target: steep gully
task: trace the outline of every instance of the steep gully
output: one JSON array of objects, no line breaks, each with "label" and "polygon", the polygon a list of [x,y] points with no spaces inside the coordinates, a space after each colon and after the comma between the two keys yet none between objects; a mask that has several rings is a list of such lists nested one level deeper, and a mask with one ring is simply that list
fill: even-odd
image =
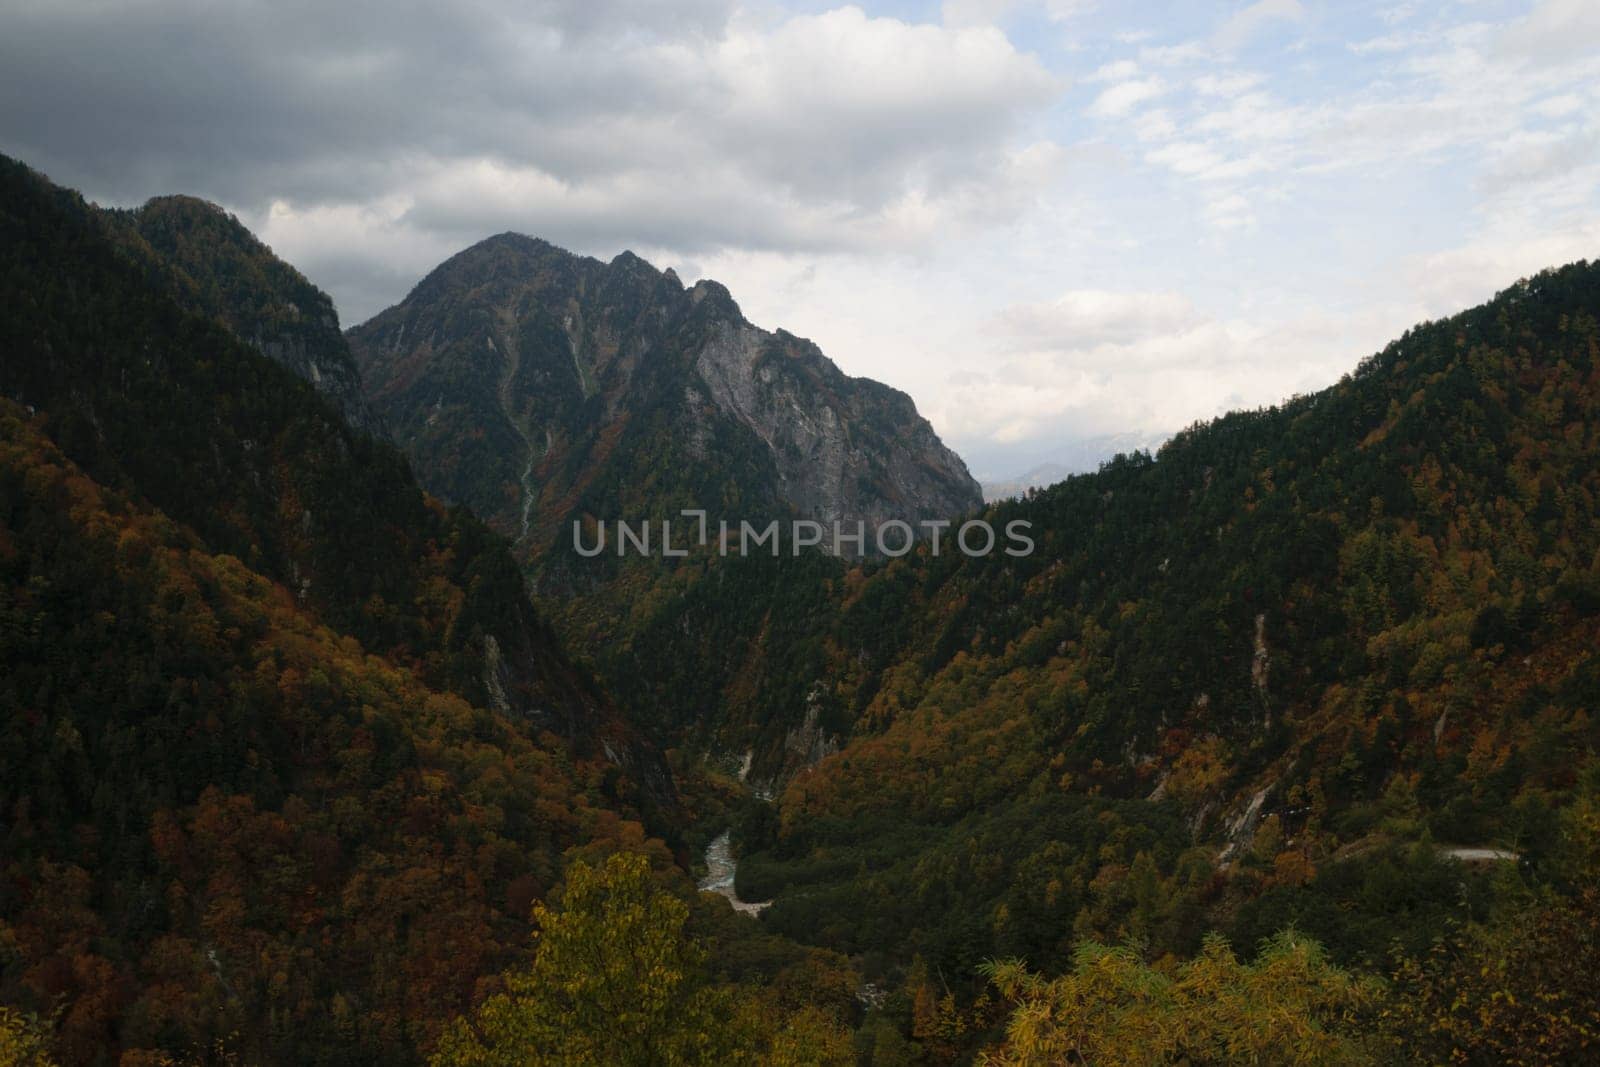
[{"label": "steep gully", "polygon": [[[517,322],[514,312],[508,311],[501,314],[498,350],[504,364],[497,386],[497,399],[502,412],[523,443],[527,458],[520,478],[521,502],[519,543],[528,537],[534,500],[533,470],[540,452],[524,420],[515,410],[512,399],[512,388],[520,367],[520,348],[516,339]],[[740,900],[734,887],[737,863],[731,852],[731,831],[725,831],[711,842],[706,851],[707,876],[698,884],[701,890],[713,892],[726,897],[737,911],[756,916],[772,902],[748,902]],[[586,396],[592,386],[574,349],[574,361]],[[747,754],[740,776],[741,781],[748,771],[750,758]]]},{"label": "steep gully", "polygon": [[522,440],[526,456],[525,464],[520,479],[520,535],[515,543],[519,544],[529,536],[531,513],[535,500],[533,481],[533,471],[538,455],[538,449],[529,430],[513,408],[511,390],[520,367],[520,349],[516,335],[517,322],[515,312],[510,310],[501,313],[500,346],[504,349],[502,353],[503,369],[497,388],[497,398],[502,411],[514,430]]}]

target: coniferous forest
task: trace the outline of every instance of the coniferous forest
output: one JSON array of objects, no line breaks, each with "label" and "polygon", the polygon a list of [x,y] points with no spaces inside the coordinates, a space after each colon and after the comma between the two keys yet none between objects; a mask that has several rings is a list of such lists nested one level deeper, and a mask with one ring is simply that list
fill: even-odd
[{"label": "coniferous forest", "polygon": [[[220,207],[180,195],[107,210],[0,156],[0,1065],[381,1064],[1573,1064],[1600,1053],[1600,264],[1578,261],[1514,281],[1485,305],[1414,326],[1326,389],[1190,426],[1160,447],[992,504],[903,393],[841,373],[810,341],[753,328],[721,285],[682,283],[631,254],[606,263],[505,234],[451,258],[397,306],[344,334],[331,299]],[[790,552],[581,558],[566,536],[616,518],[674,520],[686,509],[733,517],[892,516],[1030,524],[1032,554]]]}]

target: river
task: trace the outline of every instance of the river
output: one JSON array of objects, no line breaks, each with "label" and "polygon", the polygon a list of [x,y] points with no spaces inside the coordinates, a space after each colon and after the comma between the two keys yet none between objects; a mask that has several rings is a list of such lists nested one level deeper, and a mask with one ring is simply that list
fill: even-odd
[{"label": "river", "polygon": [[703,891],[713,892],[726,897],[737,911],[755,916],[769,906],[771,902],[746,902],[739,899],[735,890],[735,878],[737,863],[731,852],[730,831],[725,831],[709,844],[705,856],[708,874],[699,882],[699,888]]}]

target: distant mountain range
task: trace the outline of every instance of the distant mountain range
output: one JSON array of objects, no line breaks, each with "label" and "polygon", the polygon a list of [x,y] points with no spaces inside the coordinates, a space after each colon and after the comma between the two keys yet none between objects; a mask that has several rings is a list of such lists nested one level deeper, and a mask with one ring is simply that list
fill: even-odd
[{"label": "distant mountain range", "polygon": [[1025,495],[1029,490],[1045,488],[1073,475],[1091,473],[1120,454],[1129,454],[1139,451],[1154,452],[1169,435],[1126,432],[1085,438],[1054,450],[1052,460],[1041,463],[1016,476],[982,480],[981,486],[985,501],[992,503]]}]

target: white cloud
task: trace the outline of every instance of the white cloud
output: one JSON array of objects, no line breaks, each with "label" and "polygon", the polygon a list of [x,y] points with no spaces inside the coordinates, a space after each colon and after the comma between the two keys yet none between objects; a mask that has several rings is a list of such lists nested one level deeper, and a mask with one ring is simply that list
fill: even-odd
[{"label": "white cloud", "polygon": [[1552,118],[1560,118],[1581,110],[1583,106],[1583,99],[1575,93],[1563,93],[1537,101],[1530,109],[1537,115]]},{"label": "white cloud", "polygon": [[1018,0],[944,0],[941,6],[941,20],[945,26],[960,27],[994,25],[1007,16],[1018,6]]},{"label": "white cloud", "polygon": [[1096,118],[1113,119],[1125,116],[1140,104],[1160,96],[1165,90],[1163,83],[1156,77],[1121,82],[1101,92],[1089,107],[1088,113]]},{"label": "white cloud", "polygon": [[1148,65],[1167,67],[1179,67],[1210,59],[1211,49],[1202,41],[1188,41],[1172,45],[1152,45],[1140,47],[1139,53],[1140,61]]},{"label": "white cloud", "polygon": [[994,27],[945,28],[866,16],[859,8],[847,7],[819,15],[793,17],[770,31],[735,30],[719,43],[711,60],[720,114],[709,139],[765,181],[786,184],[812,196],[848,199],[871,207],[912,186],[936,193],[940,181],[988,171],[1005,145],[1003,132],[1019,111],[1046,103],[1058,90],[1058,82],[1033,59],[1022,54]]},{"label": "white cloud", "polygon": [[1178,127],[1170,111],[1164,108],[1150,108],[1140,111],[1131,121],[1131,129],[1137,139],[1142,142],[1158,142],[1167,140],[1176,134]]},{"label": "white cloud", "polygon": [[1349,317],[1300,309],[1273,319],[1220,319],[1200,312],[1184,295],[1167,292],[1074,291],[1042,304],[1008,308],[992,324],[1006,342],[1008,353],[984,371],[969,371],[948,382],[934,407],[948,432],[980,454],[995,446],[1022,454],[1042,454],[1040,448],[1122,431],[1160,436],[1227,411],[1270,404],[1326,386],[1416,317],[1415,307],[1389,307]]},{"label": "white cloud", "polygon": [[1596,48],[1600,46],[1600,6],[1589,0],[1545,0],[1535,6],[1526,18],[1510,27],[1500,40],[1496,50],[1502,54],[1545,63],[1594,57]]},{"label": "white cloud", "polygon": [[1073,290],[1049,302],[1014,305],[1003,310],[994,321],[997,331],[1016,347],[1090,347],[1102,344],[1121,344],[1177,331],[1196,323],[1199,315],[1189,299],[1175,292],[1132,293],[1097,290]]},{"label": "white cloud", "polygon": [[1213,42],[1224,51],[1231,51],[1240,47],[1264,27],[1274,22],[1289,20],[1296,21],[1305,18],[1305,10],[1298,0],[1258,0],[1234,14],[1220,27],[1213,37]]},{"label": "white cloud", "polygon": [[1600,258],[1600,216],[1581,221],[1574,220],[1566,230],[1535,235],[1524,229],[1505,228],[1482,235],[1458,247],[1409,257],[1403,275],[1409,288],[1423,298],[1431,315],[1442,316],[1484,301],[1519,278],[1530,276],[1544,269],[1578,260]]},{"label": "white cloud", "polygon": [[1197,77],[1193,83],[1195,90],[1205,96],[1237,97],[1260,84],[1261,78],[1260,74],[1241,72],[1228,72],[1219,74],[1208,74]]},{"label": "white cloud", "polygon": [[1348,44],[1346,49],[1357,55],[1365,55],[1377,53],[1398,53],[1414,47],[1426,39],[1425,35],[1412,33],[1391,33]]},{"label": "white cloud", "polygon": [[1215,228],[1224,230],[1254,227],[1256,220],[1251,199],[1239,193],[1232,193],[1208,201],[1204,209],[1204,216],[1208,224]]},{"label": "white cloud", "polygon": [[1116,81],[1125,81],[1135,78],[1139,73],[1139,68],[1137,63],[1131,60],[1125,59],[1104,64],[1088,76],[1087,80],[1095,82]]},{"label": "white cloud", "polygon": [[1097,6],[1094,0],[944,0],[941,6],[941,21],[948,26],[994,25],[1019,10],[1037,9],[1053,22],[1066,23],[1091,11]]}]

